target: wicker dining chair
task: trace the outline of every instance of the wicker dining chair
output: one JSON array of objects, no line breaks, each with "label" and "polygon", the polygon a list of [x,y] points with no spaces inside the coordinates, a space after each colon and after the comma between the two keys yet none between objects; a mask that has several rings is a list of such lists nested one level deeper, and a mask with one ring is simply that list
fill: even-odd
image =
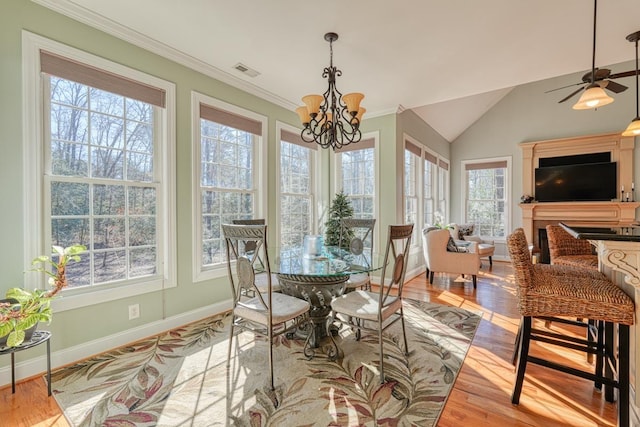
[{"label": "wicker dining chair", "polygon": [[[360,339],[361,330],[378,333],[380,369],[380,384],[385,382],[384,369],[383,333],[386,329],[399,320],[401,321],[405,355],[408,355],[408,345],[406,336],[402,298],[403,288],[409,253],[410,243],[413,230],[413,224],[407,225],[390,225],[379,288],[376,292],[361,290],[356,290],[336,298],[332,303],[332,309],[336,315],[336,320],[351,327],[355,332],[356,339]],[[388,266],[388,261],[392,259],[393,263]],[[366,325],[373,323],[375,327]]]},{"label": "wicker dining chair", "polygon": [[[273,347],[274,337],[293,331],[301,325],[307,326],[309,318],[310,303],[304,300],[280,293],[274,292],[272,288],[270,264],[267,250],[266,225],[239,225],[223,224],[222,229],[226,247],[228,277],[231,285],[233,303],[227,363],[228,368],[230,364],[233,338],[235,329],[252,332],[256,335],[266,337],[269,345],[268,356],[270,389],[274,391],[273,358]],[[258,254],[262,260],[266,275],[267,290],[259,290],[256,283],[255,265],[258,259]],[[254,256],[250,258],[243,254],[237,249],[247,242],[255,242]],[[236,271],[235,275],[232,266],[235,262]]]},{"label": "wicker dining chair", "polygon": [[[507,237],[507,244],[514,270],[517,287],[518,309],[522,318],[517,340],[518,348],[516,378],[512,395],[512,403],[519,404],[527,363],[532,363],[594,381],[597,386],[601,384],[618,389],[618,409],[619,425],[629,425],[629,326],[634,323],[634,303],[628,295],[604,276],[592,275],[572,275],[569,270],[558,269],[537,267],[532,264],[524,230],[518,229]],[[596,355],[595,373],[589,372],[546,360],[529,353],[531,340],[582,351]],[[538,319],[589,328],[589,323],[569,320],[573,318],[594,319],[597,323],[597,337],[596,342],[535,327],[533,320]],[[616,353],[611,337],[605,340],[603,330],[612,328],[618,325],[618,349]],[[618,377],[612,378],[606,374],[606,366],[614,366]]]},{"label": "wicker dining chair", "polygon": [[547,225],[546,228],[551,264],[570,265],[598,270],[598,257],[589,241],[575,238],[559,225]]},{"label": "wicker dining chair", "polygon": [[[372,262],[374,238],[375,219],[349,218],[341,218],[340,223],[339,246],[343,248],[347,247],[353,256],[360,258],[361,265],[368,265]],[[345,293],[355,289],[361,289],[370,290],[371,282],[369,272],[361,273],[351,274],[348,280],[345,284]]]}]

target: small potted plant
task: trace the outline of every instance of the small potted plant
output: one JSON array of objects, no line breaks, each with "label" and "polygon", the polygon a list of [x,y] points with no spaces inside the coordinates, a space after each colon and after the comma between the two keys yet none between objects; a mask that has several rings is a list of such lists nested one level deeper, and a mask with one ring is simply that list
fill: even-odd
[{"label": "small potted plant", "polygon": [[49,276],[48,289],[36,289],[32,291],[21,288],[10,288],[6,293],[6,299],[0,301],[0,345],[11,347],[18,346],[30,337],[39,322],[50,322],[52,317],[51,300],[67,285],[66,272],[66,266],[69,261],[80,261],[80,256],[87,248],[82,245],[74,245],[67,247],[53,246],[54,259],[44,254],[35,258],[31,264],[37,267],[29,271],[42,272]]}]

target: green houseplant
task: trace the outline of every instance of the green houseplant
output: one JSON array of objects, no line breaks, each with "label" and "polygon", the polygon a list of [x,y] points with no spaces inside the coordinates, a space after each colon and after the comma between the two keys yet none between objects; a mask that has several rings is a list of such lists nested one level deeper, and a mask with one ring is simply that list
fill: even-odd
[{"label": "green houseplant", "polygon": [[[336,193],[335,197],[329,208],[329,215],[328,219],[325,223],[325,244],[329,246],[338,246],[340,242],[340,219],[353,217],[354,211],[346,194],[342,190],[338,193]],[[346,235],[343,243],[348,248],[349,243],[353,237],[353,231],[349,230],[350,235]]]},{"label": "green houseplant", "polygon": [[87,248],[82,245],[73,245],[68,247],[52,246],[55,259],[45,255],[38,256],[31,262],[36,268],[30,270],[44,273],[49,276],[48,283],[49,289],[42,289],[28,290],[21,288],[9,288],[6,293],[6,299],[0,302],[0,339],[6,338],[6,346],[11,347],[18,346],[24,342],[28,331],[33,331],[39,322],[50,322],[52,317],[51,300],[67,285],[66,272],[66,266],[69,261],[80,261],[80,256]]}]

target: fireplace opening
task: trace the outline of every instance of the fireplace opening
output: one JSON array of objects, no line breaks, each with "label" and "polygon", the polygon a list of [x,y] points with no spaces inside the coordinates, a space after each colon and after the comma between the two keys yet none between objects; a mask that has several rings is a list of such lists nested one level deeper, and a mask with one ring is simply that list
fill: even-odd
[{"label": "fireplace opening", "polygon": [[550,255],[549,250],[547,233],[546,228],[538,228],[538,246],[540,251],[538,261],[539,263],[550,264]]}]

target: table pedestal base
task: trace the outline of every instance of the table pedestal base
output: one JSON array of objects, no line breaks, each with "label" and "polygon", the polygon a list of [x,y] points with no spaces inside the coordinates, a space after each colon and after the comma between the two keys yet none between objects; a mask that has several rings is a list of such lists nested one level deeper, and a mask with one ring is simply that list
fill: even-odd
[{"label": "table pedestal base", "polygon": [[330,331],[332,325],[331,310],[331,302],[333,298],[342,295],[345,288],[345,284],[349,277],[348,275],[325,276],[278,274],[279,281],[283,293],[308,301],[311,305],[310,314],[311,326],[306,330],[298,330],[299,334],[307,337],[303,354],[309,358],[315,357],[316,349],[321,348],[321,341],[329,341],[328,345],[322,348],[324,352],[330,360],[334,360],[342,355]]}]

